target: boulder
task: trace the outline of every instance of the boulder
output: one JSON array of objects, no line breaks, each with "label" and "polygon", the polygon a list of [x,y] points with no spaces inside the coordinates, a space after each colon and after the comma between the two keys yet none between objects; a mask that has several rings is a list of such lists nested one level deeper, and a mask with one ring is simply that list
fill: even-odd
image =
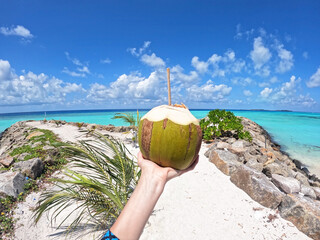
[{"label": "boulder", "polygon": [[2,173],[0,175],[0,197],[4,197],[8,196],[17,197],[21,191],[22,192],[23,192],[26,181],[25,177],[22,174],[18,172],[10,172],[12,171],[8,172]]},{"label": "boulder", "polygon": [[236,186],[240,188],[244,191],[254,200],[266,207],[274,209],[278,207],[281,202],[284,195],[275,185],[271,183],[265,175],[254,170],[246,166],[240,166],[232,173],[230,179]]},{"label": "boulder", "polygon": [[35,158],[25,161],[18,162],[13,165],[13,169],[17,169],[18,170],[23,174],[29,177],[34,179],[40,176],[42,173],[44,169],[44,163],[38,158]]},{"label": "boulder", "polygon": [[25,157],[31,154],[28,154],[30,153],[25,152],[23,153],[22,153],[17,157],[17,161],[24,161]]},{"label": "boulder", "polygon": [[14,161],[13,157],[9,156],[6,156],[0,160],[0,162],[3,166],[8,167],[10,167]]},{"label": "boulder", "polygon": [[247,151],[246,146],[248,145],[247,142],[246,142],[242,140],[237,140],[236,142],[232,143],[230,147],[229,146],[229,151],[230,151],[235,154],[240,155],[242,155]]},{"label": "boulder", "polygon": [[311,199],[302,197],[298,195],[288,194],[283,199],[279,207],[280,215],[287,220],[291,222],[301,231],[310,237],[310,238],[320,240],[320,203]]},{"label": "boulder", "polygon": [[300,192],[306,196],[312,198],[312,199],[316,199],[317,197],[315,192],[312,188],[312,187],[307,186],[303,185],[301,185],[301,190]]},{"label": "boulder", "polygon": [[229,176],[230,176],[230,174],[236,170],[236,168],[240,166],[241,164],[242,163],[238,162],[238,157],[234,154],[228,151],[224,150],[212,150],[209,157],[209,161],[215,164],[218,169],[225,174]]},{"label": "boulder", "polygon": [[[273,162],[264,167],[263,171],[267,176],[272,177],[267,173],[276,174],[281,175],[285,177],[288,177],[290,175],[290,171],[286,165],[277,163],[275,162]],[[266,164],[265,162],[264,165]]]},{"label": "boulder", "polygon": [[272,174],[272,182],[281,190],[288,194],[293,193],[299,193],[301,189],[301,185],[299,181],[297,179],[289,177],[285,177],[277,174]]},{"label": "boulder", "polygon": [[230,148],[231,145],[225,142],[221,142],[221,141],[217,143],[215,147],[217,149],[223,149],[221,150],[226,149]]},{"label": "boulder", "polygon": [[47,150],[45,151],[55,149],[55,147],[48,145],[47,145],[43,147],[43,150]]},{"label": "boulder", "polygon": [[316,199],[319,200],[320,200],[320,188],[316,187],[313,187],[313,189],[316,195]]},{"label": "boulder", "polygon": [[299,172],[294,172],[294,177],[302,184],[307,185],[305,186],[310,186],[308,179],[308,177],[307,177],[303,174]]},{"label": "boulder", "polygon": [[259,140],[256,138],[254,138],[252,142],[252,143],[256,145],[260,148],[265,148],[265,142],[263,142]]},{"label": "boulder", "polygon": [[253,158],[251,158],[247,160],[246,165],[247,166],[253,169],[254,169],[259,172],[262,172],[263,168],[263,164],[258,162]]}]

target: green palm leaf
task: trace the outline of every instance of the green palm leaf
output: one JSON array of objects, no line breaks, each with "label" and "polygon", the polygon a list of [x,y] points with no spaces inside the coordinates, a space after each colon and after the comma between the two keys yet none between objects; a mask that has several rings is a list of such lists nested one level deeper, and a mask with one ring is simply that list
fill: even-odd
[{"label": "green palm leaf", "polygon": [[56,185],[56,190],[47,191],[42,194],[39,201],[39,205],[35,208],[34,213],[35,224],[37,223],[45,212],[52,210],[51,221],[56,220],[59,215],[71,207],[75,209],[59,223],[58,228],[65,223],[67,219],[71,219],[72,214],[76,215],[71,223],[68,227],[68,231],[74,229],[81,223],[89,223],[94,225],[96,229],[104,229],[110,227],[110,225],[117,217],[127,202],[133,191],[140,175],[136,162],[125,146],[120,142],[110,137],[94,132],[94,140],[88,141],[82,141],[76,145],[68,145],[66,144],[61,146],[71,159],[71,165],[64,172],[65,178],[50,179]]}]

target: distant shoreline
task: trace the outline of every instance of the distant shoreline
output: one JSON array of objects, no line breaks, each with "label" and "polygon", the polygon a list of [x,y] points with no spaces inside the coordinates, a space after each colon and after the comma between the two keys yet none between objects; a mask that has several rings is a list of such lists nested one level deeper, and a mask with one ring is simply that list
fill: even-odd
[{"label": "distant shoreline", "polygon": [[[33,115],[49,113],[51,114],[66,113],[78,113],[89,112],[87,113],[94,112],[113,112],[117,111],[122,112],[128,112],[145,111],[149,111],[150,109],[151,108],[145,109],[135,109],[129,108],[131,109],[95,109],[75,110],[59,110],[43,111],[23,112],[18,112],[0,113],[0,117],[3,116],[7,116],[24,115],[28,114]],[[230,111],[246,111],[267,112],[290,112],[303,113],[307,113],[311,114],[313,113],[317,114],[320,113],[320,112],[312,112],[296,111],[283,109],[278,110],[258,109],[225,109],[223,110]],[[207,108],[209,109],[203,108],[191,108],[188,110],[193,111],[209,111],[214,109],[218,109],[220,108]]]}]

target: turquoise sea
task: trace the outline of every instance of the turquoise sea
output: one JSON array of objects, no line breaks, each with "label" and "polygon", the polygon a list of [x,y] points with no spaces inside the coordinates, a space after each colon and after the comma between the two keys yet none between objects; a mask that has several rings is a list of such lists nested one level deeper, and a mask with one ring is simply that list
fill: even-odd
[{"label": "turquoise sea", "polygon": [[[291,157],[299,160],[308,166],[312,172],[320,173],[320,113],[291,112],[269,111],[258,111],[236,110],[231,110],[236,115],[246,117],[254,121],[266,129],[277,143],[278,143],[282,146],[282,150],[286,151]],[[43,112],[21,113],[0,114],[0,133],[16,122],[24,120],[42,120],[46,116],[47,120],[53,119],[70,121],[75,122],[83,122],[101,124],[112,124],[117,126],[126,125],[125,123],[120,120],[111,119],[116,112],[131,112],[136,113],[136,110],[125,110],[90,110],[68,111]],[[209,110],[191,110],[195,117],[200,118],[205,117]],[[148,110],[140,110],[139,112],[142,117]]]}]

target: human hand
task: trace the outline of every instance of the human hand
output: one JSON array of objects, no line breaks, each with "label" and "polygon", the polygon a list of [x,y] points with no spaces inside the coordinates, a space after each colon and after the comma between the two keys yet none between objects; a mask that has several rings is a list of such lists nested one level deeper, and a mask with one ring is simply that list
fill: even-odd
[{"label": "human hand", "polygon": [[187,169],[183,170],[179,170],[169,167],[162,167],[151,161],[143,158],[142,154],[140,151],[138,154],[138,164],[141,169],[142,173],[142,176],[148,179],[153,181],[157,181],[163,184],[164,185],[170,180],[194,169],[197,164],[199,160],[199,156],[197,156],[197,157],[194,161]]}]

